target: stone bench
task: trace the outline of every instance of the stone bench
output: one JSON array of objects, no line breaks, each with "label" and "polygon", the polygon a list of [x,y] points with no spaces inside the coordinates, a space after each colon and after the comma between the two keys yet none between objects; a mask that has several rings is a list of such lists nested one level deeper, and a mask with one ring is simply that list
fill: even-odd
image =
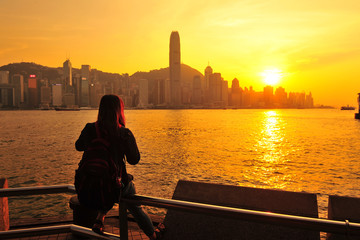
[{"label": "stone bench", "polygon": [[[328,219],[333,220],[343,221],[348,220],[349,222],[353,222],[360,223],[360,198],[348,197],[342,196],[330,195],[328,205]],[[349,239],[354,240],[359,240],[360,236],[349,236],[345,235],[328,233],[327,236],[327,240],[345,240]]]},{"label": "stone bench", "polygon": [[[318,213],[317,199],[315,194],[283,191],[216,184],[205,183],[179,180],[173,195],[172,199],[239,208],[302,216],[318,218]],[[319,231],[311,231],[260,223],[251,222],[239,219],[229,219],[221,217],[192,213],[183,212],[175,210],[168,210],[164,223],[167,228],[163,240],[198,239],[223,239],[230,240],[247,239],[256,240],[271,239],[276,240],[283,239],[320,240],[320,235]]]}]

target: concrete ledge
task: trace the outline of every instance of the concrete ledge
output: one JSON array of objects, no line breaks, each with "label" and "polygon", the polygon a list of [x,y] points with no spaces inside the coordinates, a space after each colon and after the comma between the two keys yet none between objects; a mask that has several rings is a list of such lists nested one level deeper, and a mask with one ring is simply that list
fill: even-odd
[{"label": "concrete ledge", "polygon": [[[266,211],[310,217],[318,217],[316,194],[302,193],[244,187],[225,185],[185,181],[180,180],[177,185],[172,199],[174,199],[239,208]],[[240,219],[236,220],[190,213],[186,213],[173,210],[169,210],[164,221],[167,229],[164,235],[164,240],[173,239],[227,239],[225,240],[234,239],[277,239],[314,239],[319,240],[320,236],[319,232],[296,229],[245,221]]]},{"label": "concrete ledge", "polygon": [[[360,223],[360,198],[348,197],[342,196],[330,195],[328,203],[328,219],[333,220],[346,221]],[[359,240],[360,237],[356,237],[352,236],[348,237],[347,235],[343,235],[327,233],[327,240],[345,240],[350,239]]]}]

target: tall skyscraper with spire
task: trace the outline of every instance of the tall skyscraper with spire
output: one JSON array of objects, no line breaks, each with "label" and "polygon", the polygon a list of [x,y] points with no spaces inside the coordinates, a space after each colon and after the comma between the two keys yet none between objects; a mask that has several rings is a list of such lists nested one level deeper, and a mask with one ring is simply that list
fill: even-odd
[{"label": "tall skyscraper with spire", "polygon": [[171,105],[176,106],[181,105],[181,69],[180,48],[180,39],[179,34],[177,31],[173,31],[170,37],[169,58],[170,83],[170,101]]},{"label": "tall skyscraper with spire", "polygon": [[73,86],[72,77],[72,67],[71,63],[69,59],[67,59],[63,64],[63,68],[64,82],[65,92],[70,92],[71,90],[69,89]]}]

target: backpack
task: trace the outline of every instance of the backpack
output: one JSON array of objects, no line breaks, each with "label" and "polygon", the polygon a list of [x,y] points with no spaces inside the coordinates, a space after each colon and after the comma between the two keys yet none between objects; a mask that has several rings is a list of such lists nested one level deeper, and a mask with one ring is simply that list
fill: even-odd
[{"label": "backpack", "polygon": [[88,147],[84,152],[82,159],[79,164],[79,168],[75,172],[75,187],[80,204],[92,209],[108,211],[113,207],[114,203],[118,201],[121,185],[121,176],[119,179],[119,174],[121,172],[116,165],[110,149],[110,142],[103,138],[101,138],[101,134],[99,129],[98,122],[95,122],[96,134],[96,138],[92,140]]}]

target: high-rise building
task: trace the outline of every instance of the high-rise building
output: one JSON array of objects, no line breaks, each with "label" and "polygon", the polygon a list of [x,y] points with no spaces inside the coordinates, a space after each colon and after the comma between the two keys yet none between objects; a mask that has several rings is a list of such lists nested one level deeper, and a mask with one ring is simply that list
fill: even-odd
[{"label": "high-rise building", "polygon": [[238,79],[234,78],[232,82],[231,91],[231,104],[232,106],[237,108],[242,106],[242,91],[239,85],[239,83]]},{"label": "high-rise building", "polygon": [[91,83],[90,79],[90,75],[91,69],[89,65],[82,65],[81,70],[81,75],[80,94],[80,106],[85,107],[89,106],[90,105],[89,86]]},{"label": "high-rise building", "polygon": [[72,91],[73,82],[72,79],[72,67],[71,63],[69,59],[67,59],[63,64],[63,74],[64,82],[65,92],[68,93]]},{"label": "high-rise building", "polygon": [[51,91],[50,87],[46,86],[41,86],[40,90],[41,92],[41,97],[40,99],[41,105],[45,106],[49,106],[51,102]]},{"label": "high-rise building", "polygon": [[61,106],[62,104],[62,85],[60,84],[53,84],[52,87],[52,105],[55,106]]},{"label": "high-rise building", "polygon": [[271,86],[266,86],[265,88],[264,86],[263,96],[265,107],[273,107],[273,87]]},{"label": "high-rise building", "polygon": [[226,81],[222,80],[221,83],[221,103],[222,107],[224,107],[228,106],[228,101],[229,97],[228,92],[228,81]]},{"label": "high-rise building", "polygon": [[29,107],[33,108],[37,108],[39,105],[39,98],[38,85],[38,81],[35,74],[34,76],[33,74],[29,76],[28,81],[28,89],[29,103]]},{"label": "high-rise building", "polygon": [[14,104],[16,107],[20,107],[25,101],[24,92],[24,79],[22,75],[18,74],[14,74],[12,77],[11,84],[14,86],[15,90],[15,100]]},{"label": "high-rise building", "polygon": [[196,105],[197,105],[201,104],[202,100],[202,93],[201,84],[201,80],[200,76],[196,75],[198,76],[194,76],[193,81],[192,87],[193,85],[192,94],[192,103]]},{"label": "high-rise building", "polygon": [[9,71],[0,71],[0,84],[9,84]]},{"label": "high-rise building", "polygon": [[173,31],[170,37],[169,58],[170,83],[170,103],[171,105],[176,106],[181,105],[181,68],[180,47],[180,41],[179,34],[177,31]]},{"label": "high-rise building", "polygon": [[148,82],[150,82],[146,79],[140,79],[139,82],[139,105],[140,107],[144,107],[148,106],[149,91],[148,90]]},{"label": "high-rise building", "polygon": [[205,70],[205,89],[209,89],[210,85],[210,78],[213,73],[213,69],[208,65]]}]

